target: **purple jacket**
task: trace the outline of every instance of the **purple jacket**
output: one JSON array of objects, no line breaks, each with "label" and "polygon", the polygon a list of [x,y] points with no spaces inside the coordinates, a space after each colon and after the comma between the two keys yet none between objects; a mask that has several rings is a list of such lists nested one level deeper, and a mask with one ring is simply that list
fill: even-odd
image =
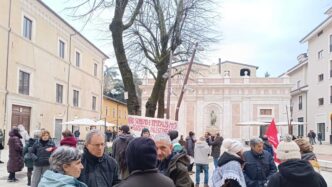
[{"label": "purple jacket", "polygon": [[9,160],[7,164],[7,171],[10,172],[17,172],[22,170],[24,166],[23,151],[23,146],[21,140],[20,142],[21,136],[19,133],[18,129],[14,129],[10,131],[9,135],[10,137],[8,141],[9,151]]}]

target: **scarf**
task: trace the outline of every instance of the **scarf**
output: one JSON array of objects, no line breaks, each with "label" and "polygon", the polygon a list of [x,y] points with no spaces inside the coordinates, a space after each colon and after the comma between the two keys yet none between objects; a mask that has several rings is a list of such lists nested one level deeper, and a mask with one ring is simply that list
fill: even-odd
[{"label": "scarf", "polygon": [[231,161],[225,164],[220,167],[218,167],[214,170],[211,179],[210,177],[209,186],[212,187],[219,187],[224,185],[225,184],[225,180],[230,179],[237,181],[240,185],[242,187],[246,187],[246,185],[244,177],[240,163],[236,161]]}]

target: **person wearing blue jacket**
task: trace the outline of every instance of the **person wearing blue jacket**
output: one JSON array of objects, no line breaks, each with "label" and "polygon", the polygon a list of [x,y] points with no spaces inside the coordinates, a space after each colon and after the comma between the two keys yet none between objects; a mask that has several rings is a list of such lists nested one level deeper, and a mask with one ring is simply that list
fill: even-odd
[{"label": "person wearing blue jacket", "polygon": [[243,170],[246,183],[247,187],[264,187],[267,183],[269,179],[273,174],[277,172],[277,169],[272,156],[271,154],[263,149],[264,145],[263,140],[260,138],[254,138],[250,140],[250,144],[251,150],[244,152],[243,156],[245,162]]},{"label": "person wearing blue jacket", "polygon": [[66,146],[61,146],[54,151],[49,159],[50,163],[50,169],[45,172],[42,177],[37,187],[65,187],[63,186],[70,187],[87,187],[87,185],[82,182],[78,181],[77,179],[80,175],[83,168],[81,161],[81,155],[78,149],[72,147]]}]

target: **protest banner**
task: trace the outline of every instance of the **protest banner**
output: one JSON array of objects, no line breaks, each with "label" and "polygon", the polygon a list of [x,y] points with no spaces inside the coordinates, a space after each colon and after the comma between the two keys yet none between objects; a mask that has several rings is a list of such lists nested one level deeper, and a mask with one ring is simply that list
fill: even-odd
[{"label": "protest banner", "polygon": [[137,136],[135,137],[140,136],[140,134],[143,128],[148,128],[152,137],[157,134],[162,133],[166,133],[170,130],[178,130],[178,122],[173,120],[163,119],[138,116],[129,115],[128,118],[128,124],[131,129],[131,133],[135,134]]}]

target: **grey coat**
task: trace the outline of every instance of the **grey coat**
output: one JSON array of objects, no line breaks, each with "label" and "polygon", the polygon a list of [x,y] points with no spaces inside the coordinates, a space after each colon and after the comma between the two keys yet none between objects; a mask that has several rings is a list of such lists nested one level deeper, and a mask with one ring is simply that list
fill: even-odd
[{"label": "grey coat", "polygon": [[219,136],[216,136],[213,142],[212,140],[209,141],[209,145],[213,146],[212,147],[211,156],[214,158],[219,158],[220,156],[220,151],[223,140],[223,137]]}]

